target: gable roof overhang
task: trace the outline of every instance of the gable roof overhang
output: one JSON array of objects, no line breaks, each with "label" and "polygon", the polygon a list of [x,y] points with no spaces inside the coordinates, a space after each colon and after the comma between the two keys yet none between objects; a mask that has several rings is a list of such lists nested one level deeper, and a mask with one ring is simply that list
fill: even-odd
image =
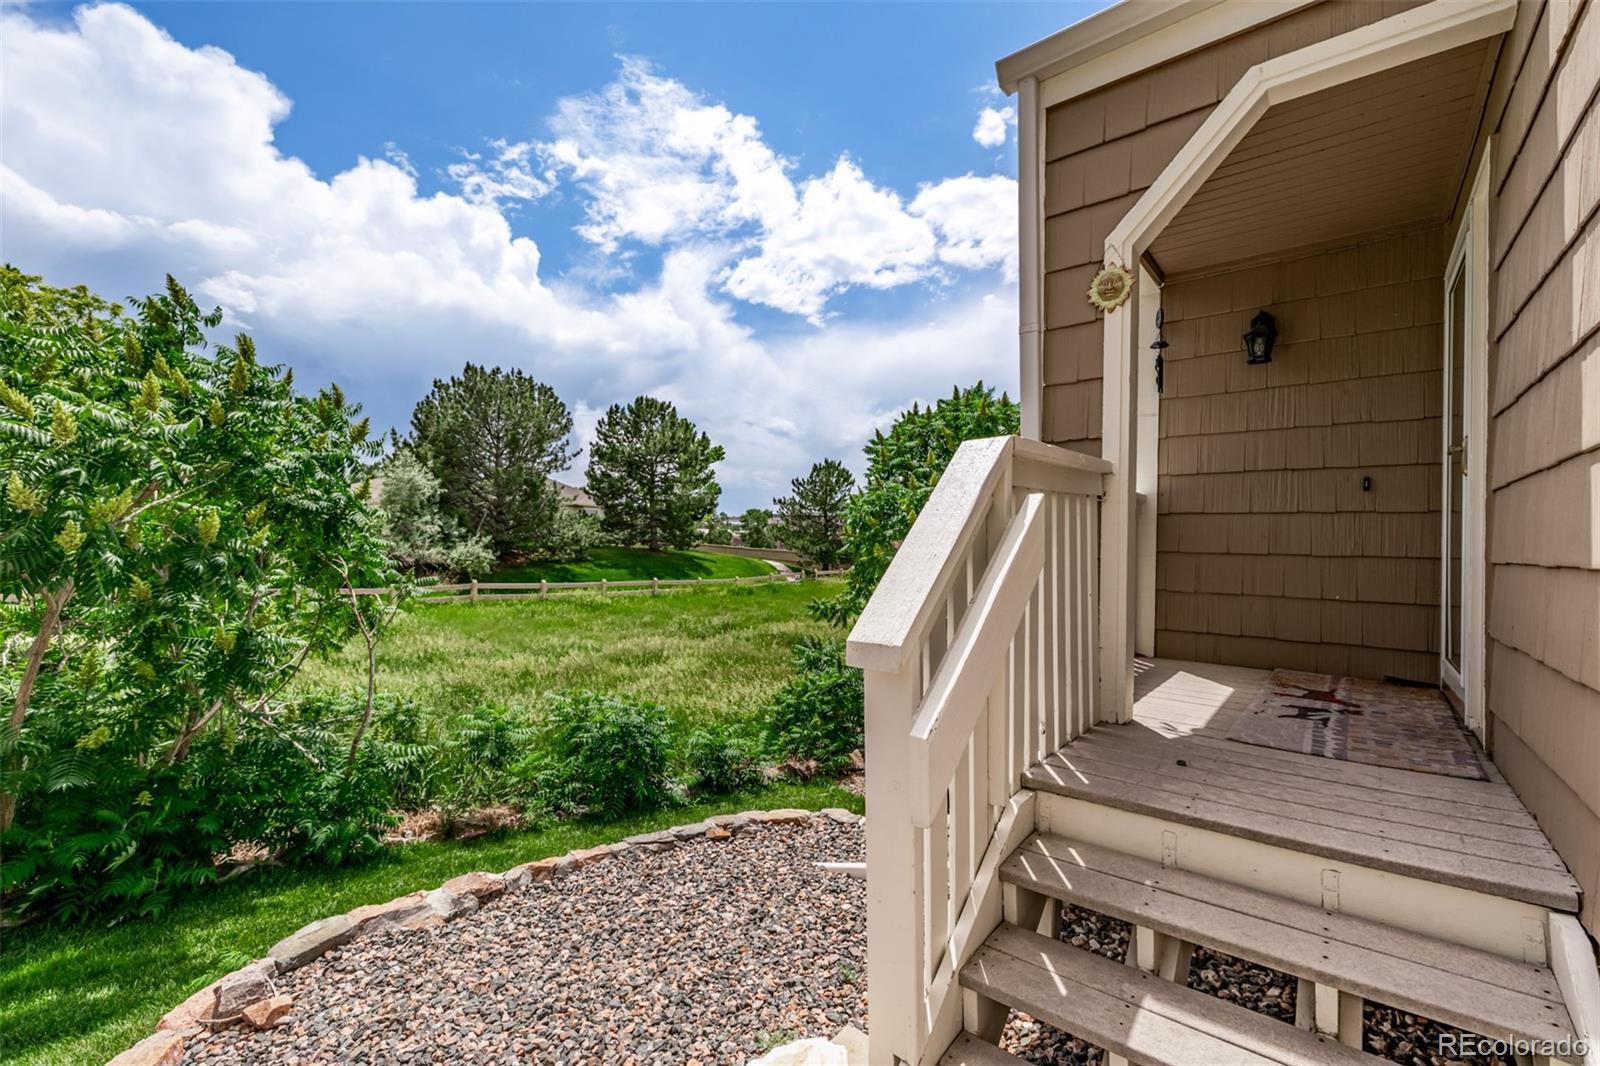
[{"label": "gable roof overhang", "polygon": [[1024,78],[1035,78],[1045,89],[1042,106],[1049,106],[1083,94],[1283,16],[1318,0],[1257,0],[1247,3],[1218,0],[1123,0],[996,62],[998,86],[1008,94],[1016,92]]}]

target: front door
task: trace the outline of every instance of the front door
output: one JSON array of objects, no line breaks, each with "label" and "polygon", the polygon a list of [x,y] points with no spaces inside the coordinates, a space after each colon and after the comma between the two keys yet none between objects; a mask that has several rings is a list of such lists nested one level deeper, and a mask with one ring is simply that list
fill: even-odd
[{"label": "front door", "polygon": [[1458,699],[1467,725],[1483,740],[1483,682],[1484,480],[1486,473],[1487,326],[1486,287],[1487,260],[1485,183],[1481,172],[1470,197],[1445,273],[1442,429],[1443,435],[1441,506],[1441,676],[1444,686]]}]

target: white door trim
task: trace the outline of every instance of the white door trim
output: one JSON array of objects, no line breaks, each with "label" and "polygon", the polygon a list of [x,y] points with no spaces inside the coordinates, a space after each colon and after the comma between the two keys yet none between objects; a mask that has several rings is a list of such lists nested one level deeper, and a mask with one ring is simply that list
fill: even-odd
[{"label": "white door trim", "polygon": [[[1486,664],[1485,616],[1487,567],[1486,540],[1488,433],[1488,180],[1493,141],[1484,152],[1446,265],[1441,296],[1444,301],[1444,354],[1441,378],[1444,400],[1441,406],[1441,479],[1440,670],[1442,683],[1461,699],[1467,726],[1485,742]],[[1451,603],[1448,564],[1450,549],[1450,516],[1453,506],[1449,460],[1450,436],[1449,401],[1452,386],[1450,350],[1454,339],[1448,294],[1457,275],[1464,275],[1466,304],[1464,319],[1462,397],[1465,443],[1464,497],[1462,503],[1460,670],[1448,662]]]}]

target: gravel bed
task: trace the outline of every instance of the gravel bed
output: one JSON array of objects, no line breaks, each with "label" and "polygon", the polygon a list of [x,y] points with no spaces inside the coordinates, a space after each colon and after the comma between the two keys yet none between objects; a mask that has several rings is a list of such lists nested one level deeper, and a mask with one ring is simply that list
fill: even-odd
[{"label": "gravel bed", "polygon": [[[1292,976],[1199,946],[1195,951],[1188,986],[1293,1025],[1295,1015],[1297,982]],[[1482,1056],[1451,1058],[1438,1055],[1439,1036],[1449,1028],[1397,1009],[1368,1002],[1364,1012],[1365,1051],[1410,1066],[1514,1066],[1513,1061]],[[1020,1012],[1012,1012],[1000,1044],[1004,1049],[1038,1066],[1097,1066],[1104,1059],[1102,1050]],[[1124,921],[1069,905],[1062,916],[1062,941],[1119,961],[1125,958],[1131,928]]]},{"label": "gravel bed", "polygon": [[866,1027],[864,882],[814,867],[817,861],[860,861],[864,854],[863,828],[816,818],[807,826],[753,825],[727,840],[700,839],[657,853],[641,848],[489,902],[480,911],[437,929],[381,932],[362,938],[276,980],[294,999],[293,1011],[278,1027],[258,1032],[235,1028],[191,1042],[184,1063],[300,1064],[313,1063],[741,1063],[779,1042],[836,1031],[847,1023]]}]

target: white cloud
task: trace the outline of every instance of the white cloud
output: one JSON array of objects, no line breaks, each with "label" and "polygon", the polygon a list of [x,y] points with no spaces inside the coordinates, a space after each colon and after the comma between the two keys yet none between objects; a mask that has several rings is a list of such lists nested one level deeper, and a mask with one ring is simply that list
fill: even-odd
[{"label": "white cloud", "polygon": [[939,241],[931,225],[909,213],[897,193],[873,185],[850,159],[841,159],[830,173],[803,183],[798,207],[764,234],[757,254],[739,261],[726,278],[726,290],[737,297],[818,320],[830,295],[856,284],[883,290],[926,277],[937,258]]},{"label": "white cloud", "polygon": [[1008,105],[998,109],[986,106],[980,112],[972,133],[973,139],[979,144],[985,147],[998,147],[1006,142],[1009,127],[1015,124],[1016,117],[1014,108]]},{"label": "white cloud", "polygon": [[[925,184],[909,202],[845,158],[807,178],[765,142],[758,124],[629,59],[602,92],[557,103],[542,141],[495,141],[447,169],[452,191],[423,194],[414,164],[400,145],[323,178],[276,146],[273,133],[292,105],[270,80],[217,48],[182,46],[133,9],[111,4],[77,9],[71,24],[43,23],[15,6],[0,13],[0,61],[7,72],[0,116],[6,135],[0,210],[8,260],[59,283],[85,282],[117,298],[154,289],[168,270],[229,311],[229,328],[250,328],[267,356],[293,360],[307,384],[333,377],[366,401],[378,421],[401,424],[431,378],[456,372],[466,359],[523,367],[554,385],[575,410],[581,438],[608,404],[646,392],[672,399],[729,450],[721,471],[732,505],[760,503],[824,454],[856,462],[865,437],[911,401],[935,399],[957,381],[1015,382],[1013,290],[1001,278],[1014,264],[1015,185],[1008,177],[968,175]],[[564,189],[584,206],[581,234],[612,271],[604,288],[587,287],[580,272],[552,281],[537,242],[514,234],[506,213]],[[868,322],[828,318],[828,298],[850,287],[880,288],[935,280],[909,318]],[[738,320],[739,300],[773,306],[820,324],[797,335],[766,336]],[[642,247],[661,253],[653,277],[616,276]],[[965,287],[947,286],[962,271],[981,271]]]},{"label": "white cloud", "polygon": [[939,237],[939,260],[954,267],[971,270],[999,265],[1005,267],[1006,278],[1015,278],[1017,265],[1016,249],[1018,190],[1015,180],[1001,175],[977,176],[969,175],[923,186],[909,207],[912,213],[927,220]]},{"label": "white cloud", "polygon": [[[533,146],[526,143],[512,144],[503,139],[495,139],[488,144],[491,153],[486,159],[482,153],[464,153],[464,159],[447,167],[447,174],[462,190],[462,195],[471,203],[495,205],[508,200],[535,201],[554,190],[555,178],[548,170],[539,173],[534,167]],[[391,149],[389,155],[392,161],[398,155],[397,163],[413,177],[417,175],[404,153]]]}]

